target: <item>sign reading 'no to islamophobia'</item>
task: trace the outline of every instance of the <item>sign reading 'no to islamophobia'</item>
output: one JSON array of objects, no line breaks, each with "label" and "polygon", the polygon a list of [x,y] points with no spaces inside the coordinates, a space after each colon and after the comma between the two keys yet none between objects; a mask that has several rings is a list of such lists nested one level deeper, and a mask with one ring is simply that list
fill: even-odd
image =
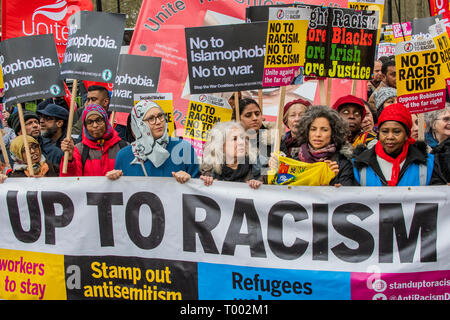
[{"label": "sign reading 'no to islamophobia'", "polygon": [[61,75],[65,78],[104,82],[113,82],[116,74],[117,65],[123,38],[125,22],[125,15],[99,12],[80,11],[74,14],[68,19],[69,33],[66,50],[61,67]]},{"label": "sign reading 'no to islamophobia'", "polygon": [[64,87],[62,81],[59,80],[60,72],[59,64],[53,35],[49,34],[43,35],[13,38],[0,42],[0,60],[3,71],[5,95],[5,101],[7,106],[32,100],[46,98],[64,96]]}]

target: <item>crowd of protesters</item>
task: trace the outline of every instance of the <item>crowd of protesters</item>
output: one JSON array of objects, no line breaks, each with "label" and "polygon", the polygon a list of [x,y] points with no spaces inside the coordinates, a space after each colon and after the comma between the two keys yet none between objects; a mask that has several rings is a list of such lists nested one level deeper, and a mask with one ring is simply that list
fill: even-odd
[{"label": "crowd of protesters", "polygon": [[[239,119],[234,109],[232,121],[216,124],[210,131],[208,140],[204,146],[202,159],[198,159],[192,144],[180,137],[168,135],[168,125],[164,112],[159,105],[151,101],[140,101],[133,108],[126,127],[111,123],[110,119],[108,90],[100,86],[89,87],[83,106],[77,109],[74,118],[72,136],[67,138],[68,106],[60,100],[49,99],[38,104],[36,113],[24,109],[25,132],[22,131],[17,110],[2,110],[2,128],[4,141],[8,154],[2,154],[2,171],[0,181],[4,182],[8,177],[105,176],[111,180],[116,180],[123,176],[172,177],[181,184],[193,179],[201,179],[207,187],[212,184],[214,180],[244,182],[255,189],[267,182],[266,175],[268,169],[278,169],[278,155],[307,163],[324,162],[335,175],[328,185],[335,186],[403,186],[440,185],[449,184],[450,177],[450,103],[442,110],[425,113],[426,129],[424,141],[418,139],[418,116],[411,114],[405,106],[397,102],[395,61],[391,58],[384,57],[375,62],[373,79],[368,82],[367,101],[354,95],[344,95],[331,106],[317,106],[304,99],[289,100],[284,107],[283,123],[286,129],[281,139],[279,154],[273,152],[277,135],[275,122],[265,122],[262,111],[256,101],[239,93]],[[29,172],[23,135],[27,135],[33,173]],[[67,171],[62,171],[66,155],[68,159]],[[11,168],[6,166],[6,158],[11,164]]]}]

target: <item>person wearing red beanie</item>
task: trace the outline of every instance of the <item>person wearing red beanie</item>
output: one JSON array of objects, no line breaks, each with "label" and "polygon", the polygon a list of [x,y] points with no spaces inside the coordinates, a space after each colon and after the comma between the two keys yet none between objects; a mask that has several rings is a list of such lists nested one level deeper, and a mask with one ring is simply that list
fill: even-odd
[{"label": "person wearing red beanie", "polygon": [[378,136],[378,141],[374,148],[355,150],[355,158],[353,159],[355,180],[362,186],[415,186],[447,184],[440,170],[439,165],[432,154],[427,153],[426,144],[422,141],[416,142],[411,136],[411,130],[413,125],[411,115],[408,109],[402,104],[396,103],[385,107],[380,115],[378,122],[379,127]]},{"label": "person wearing red beanie", "polygon": [[348,140],[353,146],[353,147],[357,147],[359,144],[363,144],[371,148],[376,142],[376,135],[372,132],[364,132],[362,128],[362,122],[366,115],[366,110],[364,102],[362,99],[352,95],[347,95],[342,97],[341,97],[333,104],[332,109],[336,110],[339,114],[347,123],[349,127]]}]

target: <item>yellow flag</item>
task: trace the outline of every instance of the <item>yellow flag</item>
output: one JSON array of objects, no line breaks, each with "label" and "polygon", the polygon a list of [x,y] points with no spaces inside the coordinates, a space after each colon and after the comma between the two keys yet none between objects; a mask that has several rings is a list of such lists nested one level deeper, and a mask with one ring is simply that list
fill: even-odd
[{"label": "yellow flag", "polygon": [[330,181],[335,177],[335,173],[331,170],[327,164],[323,162],[307,163],[280,156],[279,159],[279,167],[278,172],[269,172],[268,179],[268,184],[279,185],[313,186],[329,185]]}]

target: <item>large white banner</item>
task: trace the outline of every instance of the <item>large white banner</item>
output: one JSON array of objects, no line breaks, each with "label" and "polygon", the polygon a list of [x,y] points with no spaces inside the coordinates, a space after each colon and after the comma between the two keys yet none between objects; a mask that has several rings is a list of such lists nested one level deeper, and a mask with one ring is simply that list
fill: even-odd
[{"label": "large white banner", "polygon": [[0,188],[0,299],[82,299],[86,298],[159,299],[450,299],[450,216],[449,186],[404,188],[320,187],[263,186],[258,190],[253,190],[243,183],[216,182],[208,188],[200,180],[194,179],[183,185],[170,178],[123,177],[113,182],[101,177],[91,178],[52,178],[8,179]]}]

